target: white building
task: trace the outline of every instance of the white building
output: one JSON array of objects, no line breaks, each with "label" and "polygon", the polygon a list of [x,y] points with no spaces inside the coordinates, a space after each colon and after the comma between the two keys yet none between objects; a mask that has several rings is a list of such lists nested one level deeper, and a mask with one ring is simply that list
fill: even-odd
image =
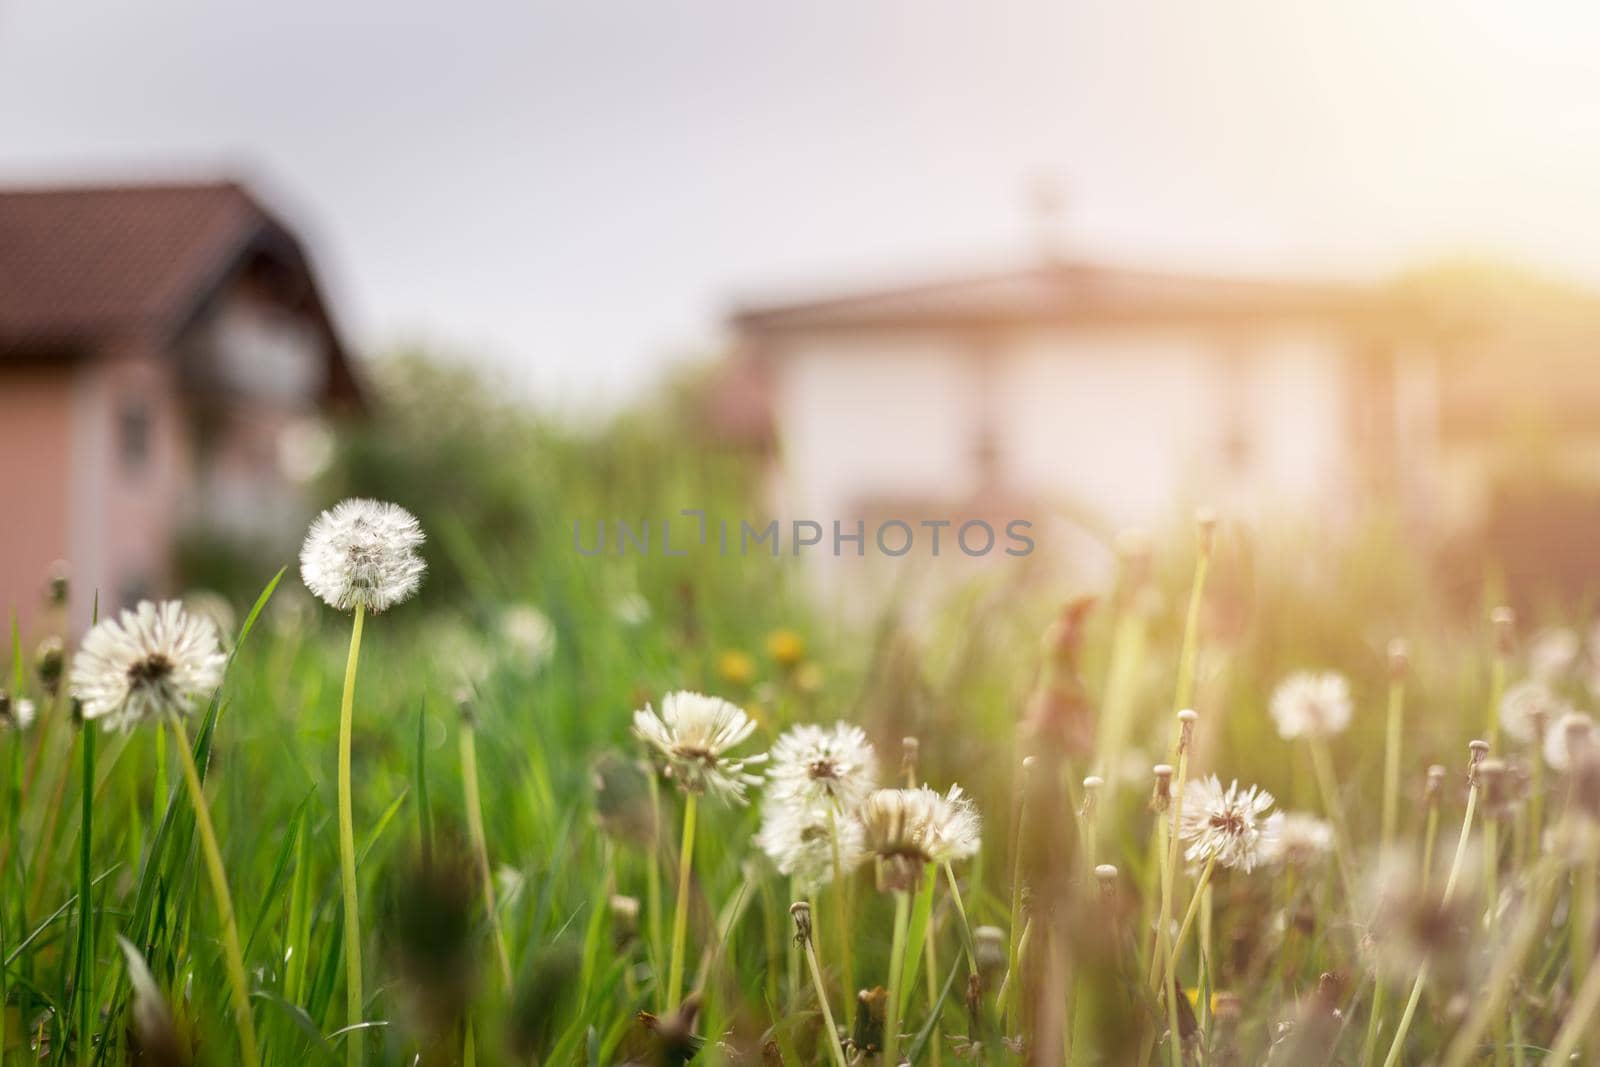
[{"label": "white building", "polygon": [[1073,542],[1105,543],[1124,527],[1162,528],[1199,502],[1240,518],[1290,517],[1337,523],[1379,493],[1413,508],[1426,506],[1437,410],[1435,362],[1419,321],[1383,290],[1352,286],[1178,275],[1049,260],[1023,270],[800,301],[749,305],[734,313],[739,371],[723,398],[723,414],[766,434],[772,446],[775,508],[779,517],[854,522],[935,517],[1031,518],[1042,548],[1076,552]]}]

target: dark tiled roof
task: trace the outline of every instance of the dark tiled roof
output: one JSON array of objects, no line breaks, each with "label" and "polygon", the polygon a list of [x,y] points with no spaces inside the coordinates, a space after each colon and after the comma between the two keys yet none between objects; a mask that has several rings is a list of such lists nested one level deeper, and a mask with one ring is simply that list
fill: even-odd
[{"label": "dark tiled roof", "polygon": [[220,181],[182,184],[141,184],[0,190],[0,358],[73,355],[89,351],[105,339],[145,332],[165,339],[177,335],[254,253],[268,254],[300,279],[298,303],[326,335],[331,363],[329,400],[361,404],[361,394],[347,353],[323,303],[309,264],[295,236],[238,183]]},{"label": "dark tiled roof", "polygon": [[181,319],[268,218],[241,188],[231,183],[0,190],[0,337],[11,343],[81,340]]}]

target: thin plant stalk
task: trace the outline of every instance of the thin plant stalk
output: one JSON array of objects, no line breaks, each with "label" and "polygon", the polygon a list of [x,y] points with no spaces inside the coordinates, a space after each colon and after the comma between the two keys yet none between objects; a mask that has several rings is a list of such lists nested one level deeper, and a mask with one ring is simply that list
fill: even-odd
[{"label": "thin plant stalk", "polygon": [[[353,814],[351,760],[354,695],[366,606],[358,603],[355,607],[341,702],[338,747],[337,797],[346,974],[346,1022],[348,1027],[358,1028],[364,1013],[361,931],[356,866]],[[356,1028],[345,1041],[347,1067],[362,1067],[365,1049],[361,1031]]]},{"label": "thin plant stalk", "polygon": [[667,1012],[676,1012],[681,1002],[681,998],[691,875],[696,829],[698,795],[689,791],[685,796],[682,837],[679,856],[677,894],[675,905],[667,998]]},{"label": "thin plant stalk", "polygon": [[181,719],[175,712],[169,718],[179,756],[179,762],[194,812],[196,827],[218,912],[227,972],[240,1045],[241,1061],[246,1067],[259,1067],[259,1056],[247,978],[231,895],[221,852],[200,778]]},{"label": "thin plant stalk", "polygon": [[1584,1041],[1593,1031],[1593,1019],[1600,1006],[1600,960],[1595,960],[1583,982],[1578,987],[1567,1010],[1567,1016],[1556,1036],[1549,1054],[1543,1062],[1562,1064],[1569,1062]]},{"label": "thin plant stalk", "polygon": [[795,940],[801,944],[815,995],[823,1018],[826,1038],[835,1067],[848,1067],[843,1048],[835,1023],[810,930],[802,927]]},{"label": "thin plant stalk", "polygon": [[852,942],[851,899],[851,883],[844,868],[836,814],[831,804],[828,809],[828,819],[833,869],[833,894],[837,916],[834,921],[838,946],[845,1007],[843,1017],[848,1026],[850,1020],[850,1006],[855,996],[855,974]]},{"label": "thin plant stalk", "polygon": [[1004,985],[1009,994],[1004,998],[1004,1016],[1007,1032],[1011,1033],[1016,1017],[1019,981],[1017,982],[1022,920],[1022,859],[1024,835],[1027,831],[1027,808],[1030,789],[1030,773],[1034,760],[1030,757],[1024,759],[1018,785],[1017,813],[1014,827],[1012,879],[1010,902],[1010,924],[1008,950],[1008,973]]},{"label": "thin plant stalk", "polygon": [[94,912],[92,892],[92,861],[95,731],[92,724],[85,722],[81,727],[82,793],[78,901],[79,925],[76,995],[79,1007],[78,1059],[80,1067],[88,1067],[92,1057],[95,1007],[93,964],[94,954]]},{"label": "thin plant stalk", "polygon": [[[1161,901],[1157,919],[1157,933],[1167,930],[1171,916],[1180,849],[1180,833],[1188,760],[1188,746],[1180,743],[1178,755],[1178,766],[1169,812],[1162,812],[1156,817],[1165,824],[1165,831],[1159,843],[1164,851],[1164,860],[1161,869]],[[1154,985],[1165,962],[1158,947],[1152,953],[1150,984]]]},{"label": "thin plant stalk", "polygon": [[1333,828],[1335,837],[1335,865],[1339,872],[1347,900],[1353,902],[1359,898],[1353,877],[1349,868],[1349,857],[1352,853],[1351,839],[1341,806],[1338,801],[1337,784],[1325,739],[1314,734],[1308,740],[1308,746],[1319,791]]},{"label": "thin plant stalk", "polygon": [[1166,981],[1169,988],[1176,977],[1177,965],[1181,960],[1187,937],[1195,921],[1205,890],[1208,886],[1216,864],[1216,859],[1213,854],[1207,861],[1200,874],[1190,901],[1173,942],[1173,949],[1168,959]]},{"label": "thin plant stalk", "polygon": [[476,730],[471,712],[462,715],[459,743],[468,830],[479,868],[479,876],[483,887],[484,903],[504,990],[511,989],[511,966],[499,915],[492,872],[490,867],[483,819],[476,750]]},{"label": "thin plant stalk", "polygon": [[899,1067],[900,989],[904,966],[905,945],[908,933],[910,898],[908,893],[896,890],[894,894],[895,912],[889,964],[884,1043],[885,1050],[884,1063],[887,1067]]},{"label": "thin plant stalk", "polygon": [[[1418,969],[1410,994],[1384,1062],[1384,1067],[1395,1067],[1399,1062],[1405,1040],[1416,1011],[1430,968],[1430,960],[1424,959]],[[1469,789],[1463,821],[1454,856],[1441,899],[1443,904],[1448,904],[1452,898],[1464,861],[1476,808],[1478,793],[1478,782],[1475,772]]]},{"label": "thin plant stalk", "polygon": [[[1386,849],[1393,845],[1400,820],[1400,748],[1405,720],[1405,651],[1398,653],[1399,669],[1395,669],[1396,656],[1394,646],[1390,646],[1389,713],[1384,724],[1384,808],[1382,812],[1381,842]],[[1362,1063],[1370,1062],[1378,1048],[1378,1034],[1382,1027],[1385,1000],[1390,993],[1380,972],[1373,982],[1373,1005],[1366,1015],[1366,1039],[1362,1046]]]},{"label": "thin plant stalk", "polygon": [[651,825],[650,848],[646,870],[646,916],[648,943],[658,1011],[664,1012],[664,987],[660,980],[660,969],[664,955],[662,937],[662,912],[660,876],[661,840],[661,812],[660,789],[655,774],[646,775],[651,807]]},{"label": "thin plant stalk", "polygon": [[958,883],[951,863],[947,860],[943,865],[952,900],[960,923],[964,949],[966,953],[970,974],[978,974],[975,953],[975,942]]},{"label": "thin plant stalk", "polygon": [[[1548,857],[1532,875],[1534,885],[1518,922],[1505,946],[1500,951],[1491,970],[1486,989],[1476,998],[1474,1008],[1449,1045],[1444,1062],[1445,1067],[1462,1067],[1475,1055],[1477,1042],[1486,1029],[1504,1018],[1505,999],[1546,921],[1558,879],[1554,857]],[[1554,1064],[1565,1062],[1561,1057],[1551,1056],[1546,1061]],[[1497,1041],[1495,1054],[1498,1061],[1502,1051]]]}]

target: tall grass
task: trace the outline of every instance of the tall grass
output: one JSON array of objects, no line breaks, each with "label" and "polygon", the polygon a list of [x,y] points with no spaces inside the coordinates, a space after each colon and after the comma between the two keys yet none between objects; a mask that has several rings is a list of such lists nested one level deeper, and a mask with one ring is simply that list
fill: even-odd
[{"label": "tall grass", "polygon": [[[1252,543],[1224,524],[1201,571],[1189,536],[1158,537],[1118,595],[1083,624],[1070,680],[1090,725],[1078,745],[1051,747],[1017,729],[1057,602],[1093,583],[1058,573],[996,570],[976,591],[872,629],[816,612],[793,565],[764,559],[582,558],[570,549],[572,519],[660,516],[691,506],[737,518],[755,507],[748,465],[689,445],[662,458],[681,426],[626,425],[599,439],[517,423],[505,458],[472,452],[469,427],[426,426],[416,447],[489,467],[432,499],[385,482],[384,442],[358,443],[343,476],[414,507],[430,531],[435,583],[384,619],[384,640],[362,647],[360,715],[340,715],[350,636],[343,619],[311,611],[288,579],[240,627],[223,687],[180,737],[175,787],[154,731],[85,740],[36,674],[30,648],[14,643],[11,697],[34,699],[42,717],[28,732],[0,731],[0,765],[10,769],[0,873],[0,1065],[152,1063],[121,936],[168,1005],[179,1052],[209,1064],[240,1062],[239,982],[262,1064],[474,1064],[843,1063],[889,1050],[919,1064],[978,1054],[989,1062],[1129,1063],[1541,1063],[1548,1048],[1585,1054],[1600,1001],[1588,904],[1595,897],[1591,781],[1573,772],[1542,771],[1536,797],[1486,798],[1463,758],[1495,690],[1527,673],[1521,653],[1496,654],[1483,607],[1438,588],[1382,530],[1342,551],[1306,532]],[[973,863],[929,869],[915,893],[877,894],[865,872],[809,901],[792,984],[785,978],[796,896],[751,846],[758,812],[680,796],[653,779],[627,729],[632,709],[678,687],[719,693],[752,710],[761,748],[791,722],[858,719],[885,755],[918,737],[918,779],[964,785],[986,816],[985,849]],[[1281,808],[1336,816],[1338,850],[1305,868],[1188,866],[1149,806],[1151,764],[1175,758],[1187,777],[1214,773],[1272,789]],[[1265,709],[1275,682],[1301,667],[1339,668],[1353,680],[1355,723],[1317,752],[1279,740]],[[535,654],[502,631],[503,609],[528,602],[549,615],[555,644]],[[1396,858],[1410,874],[1384,913],[1368,897],[1379,866]],[[778,628],[804,635],[804,662],[778,662],[765,648]],[[466,680],[474,687],[470,721],[417,711],[449,701]],[[1541,755],[1503,737],[1489,757],[1528,767]],[[1191,737],[1175,751],[1174,700],[1199,711]],[[1397,634],[1409,640],[1403,695],[1385,649]],[[1591,700],[1576,670],[1553,681],[1573,701]],[[1409,970],[1387,958],[1408,933],[1419,936]],[[237,953],[218,903],[218,884],[231,887]],[[600,791],[594,762],[607,751],[619,757]],[[744,652],[754,673],[727,672],[727,651]]]}]

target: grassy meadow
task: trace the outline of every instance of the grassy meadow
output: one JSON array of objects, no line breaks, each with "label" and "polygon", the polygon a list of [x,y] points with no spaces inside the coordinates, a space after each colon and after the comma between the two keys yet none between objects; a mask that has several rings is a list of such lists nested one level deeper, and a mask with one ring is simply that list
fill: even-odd
[{"label": "grassy meadow", "polygon": [[[1116,580],[1090,583],[1019,560],[930,608],[888,603],[869,621],[818,610],[792,560],[578,556],[573,520],[673,515],[684,506],[732,517],[761,515],[756,464],[702,439],[674,396],[592,433],[518,413],[460,377],[414,362],[391,366],[390,402],[378,425],[349,435],[323,490],[329,502],[357,492],[410,507],[427,533],[428,575],[414,600],[367,618],[353,703],[352,800],[364,978],[360,1021],[350,1026],[338,818],[338,734],[352,618],[310,597],[290,546],[228,559],[197,550],[192,571],[231,605],[225,680],[184,722],[232,901],[259,1061],[268,1064],[840,1064],[884,1061],[1095,1064],[1422,1064],[1600,1062],[1600,961],[1596,961],[1599,773],[1569,707],[1591,703],[1587,621],[1570,605],[1525,603],[1519,619],[1491,618],[1507,591],[1486,571],[1447,582],[1382,521],[1344,537],[1179,523],[1144,542],[1121,541]],[[111,734],[74,723],[65,666],[18,638],[7,698],[37,709],[30,726],[0,730],[0,761],[10,768],[0,831],[1,1064],[244,1063],[223,919],[175,736],[154,724]],[[681,865],[687,797],[633,733],[633,712],[679,689],[718,695],[748,712],[756,727],[737,752],[764,753],[792,725],[859,723],[877,750],[878,786],[961,786],[982,818],[981,849],[948,862],[892,839],[843,876],[809,888],[783,876],[755,842],[767,800],[756,786],[746,807],[697,796],[691,865]],[[1285,678],[1303,670],[1340,672],[1349,682],[1349,723],[1283,737],[1272,695]],[[1294,843],[1241,826],[1187,784],[1211,775],[1272,792],[1271,812],[1304,813]],[[1502,722],[1505,692],[1537,678],[1548,713]],[[799,944],[791,904],[809,902],[811,938]],[[887,866],[912,872],[904,890],[880,890]],[[1204,843],[1237,834],[1250,862]]]}]

